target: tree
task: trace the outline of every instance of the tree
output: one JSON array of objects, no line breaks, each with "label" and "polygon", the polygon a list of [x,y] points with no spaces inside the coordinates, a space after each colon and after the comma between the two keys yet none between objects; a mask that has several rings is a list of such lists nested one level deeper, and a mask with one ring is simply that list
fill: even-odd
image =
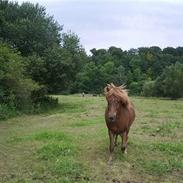
[{"label": "tree", "polygon": [[175,65],[172,65],[166,68],[165,69],[163,73],[157,79],[155,85],[156,89],[156,93],[158,96],[169,97],[173,99],[175,99],[183,97],[183,64],[181,64],[177,62]]},{"label": "tree", "polygon": [[155,96],[155,81],[146,81],[143,86],[142,93],[143,96],[150,97]]},{"label": "tree", "polygon": [[98,66],[96,66],[93,62],[89,62],[91,63],[86,64],[82,71],[79,74],[78,72],[76,83],[75,85],[79,92],[86,92],[97,93],[101,93],[102,90],[104,86],[103,78],[103,74]]},{"label": "tree", "polygon": [[0,103],[7,104],[12,107],[21,108],[31,107],[31,92],[38,89],[39,87],[36,83],[31,80],[31,79],[24,76],[24,66],[23,57],[21,57],[20,53],[16,52],[4,44],[0,44],[0,84],[1,88],[0,95]]},{"label": "tree", "polygon": [[178,56],[183,56],[183,47],[177,47],[176,50]]},{"label": "tree", "polygon": [[3,42],[7,42],[13,47],[18,49],[23,56],[33,55],[31,54],[35,53],[41,56],[45,50],[56,45],[59,46],[61,40],[60,37],[60,32],[62,28],[52,17],[46,14],[45,8],[37,4],[32,4],[27,2],[20,5],[15,2],[10,2],[7,0],[1,0],[0,3],[0,38]]},{"label": "tree", "polygon": [[171,47],[167,47],[163,49],[163,54],[169,54],[175,56],[177,55],[177,52],[175,48]]}]

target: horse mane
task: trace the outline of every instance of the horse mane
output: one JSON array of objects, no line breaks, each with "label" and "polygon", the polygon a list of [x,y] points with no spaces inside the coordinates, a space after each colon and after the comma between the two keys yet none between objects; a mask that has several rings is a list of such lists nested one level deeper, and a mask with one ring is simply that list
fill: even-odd
[{"label": "horse mane", "polygon": [[129,101],[128,92],[124,85],[119,86],[115,86],[112,82],[111,84],[107,84],[107,85],[104,89],[104,93],[106,97],[107,100],[110,96],[112,96],[113,95],[119,99],[125,106],[129,104]]}]

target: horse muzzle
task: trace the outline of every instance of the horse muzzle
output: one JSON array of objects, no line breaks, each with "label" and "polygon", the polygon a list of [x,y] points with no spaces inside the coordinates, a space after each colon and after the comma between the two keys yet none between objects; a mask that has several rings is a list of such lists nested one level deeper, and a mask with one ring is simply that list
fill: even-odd
[{"label": "horse muzzle", "polygon": [[115,122],[116,120],[116,116],[109,116],[108,121],[111,122]]}]

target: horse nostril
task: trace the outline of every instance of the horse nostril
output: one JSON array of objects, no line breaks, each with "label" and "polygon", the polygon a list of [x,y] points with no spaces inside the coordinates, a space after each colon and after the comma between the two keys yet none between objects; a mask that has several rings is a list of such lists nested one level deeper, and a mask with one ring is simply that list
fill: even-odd
[{"label": "horse nostril", "polygon": [[111,122],[114,121],[114,117],[112,116],[110,116],[109,119]]}]

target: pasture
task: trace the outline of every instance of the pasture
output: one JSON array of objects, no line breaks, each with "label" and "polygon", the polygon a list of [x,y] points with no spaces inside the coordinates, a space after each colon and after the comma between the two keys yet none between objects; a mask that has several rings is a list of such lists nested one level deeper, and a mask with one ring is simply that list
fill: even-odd
[{"label": "pasture", "polygon": [[147,183],[151,182],[166,183],[177,183],[182,182],[183,178],[183,101],[179,100],[175,101],[171,100],[151,99],[136,97],[131,98],[136,108],[136,113],[137,117],[130,130],[128,152],[127,156],[121,153],[120,146],[121,139],[118,139],[118,145],[115,149],[114,153],[114,157],[112,165],[107,164],[109,153],[108,147],[109,143],[107,130],[104,119],[104,113],[106,102],[104,97],[90,96],[82,97],[78,95],[72,95],[68,96],[58,96],[60,105],[57,109],[54,109],[43,114],[33,115],[25,115],[4,121],[0,121],[0,182],[9,183],[75,183],[136,183]]}]

